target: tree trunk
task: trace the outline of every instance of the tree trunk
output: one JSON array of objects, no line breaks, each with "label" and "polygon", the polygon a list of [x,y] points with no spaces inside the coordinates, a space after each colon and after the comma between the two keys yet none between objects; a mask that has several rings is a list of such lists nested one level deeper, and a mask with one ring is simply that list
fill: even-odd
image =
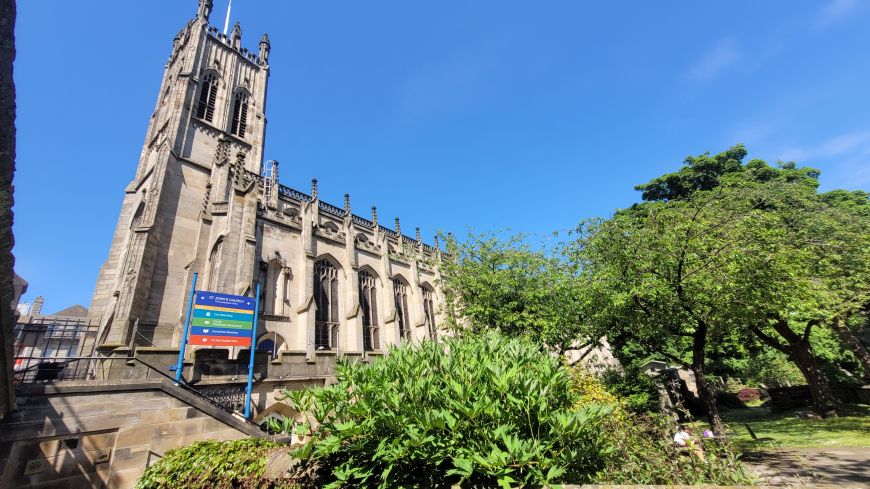
[{"label": "tree trunk", "polygon": [[838,317],[832,324],[832,327],[839,336],[843,344],[852,351],[861,363],[863,368],[863,379],[865,383],[870,383],[870,352],[860,341],[848,326],[841,321]]},{"label": "tree trunk", "polygon": [[794,346],[790,357],[795,363],[801,371],[808,383],[813,400],[813,408],[816,413],[823,417],[836,417],[837,413],[836,402],[831,391],[827,378],[819,368],[816,360],[808,345],[801,343]]},{"label": "tree trunk", "polygon": [[13,330],[16,317],[12,307],[14,296],[14,258],[12,252],[14,242],[12,229],[13,215],[13,181],[15,162],[15,144],[16,140],[15,119],[15,88],[13,76],[13,61],[15,57],[14,29],[16,13],[15,0],[0,0],[0,419],[14,407],[14,396],[12,354]]},{"label": "tree trunk", "polygon": [[837,405],[830,388],[827,378],[819,368],[818,363],[812,351],[808,336],[813,325],[812,321],[807,324],[803,337],[794,332],[785,320],[779,319],[773,325],[774,330],[787,342],[787,353],[789,357],[801,371],[807,382],[811,392],[814,411],[822,417],[837,416]]},{"label": "tree trunk", "polygon": [[724,433],[724,428],[718,410],[716,403],[715,394],[711,388],[706,378],[704,369],[706,344],[707,340],[707,324],[703,321],[699,321],[698,326],[693,335],[693,346],[692,367],[699,396],[707,414],[709,423],[714,433],[718,435]]},{"label": "tree trunk", "polygon": [[724,429],[716,401],[714,392],[706,378],[703,366],[697,366],[693,365],[692,370],[695,376],[696,385],[700,399],[707,413],[709,423],[713,432],[718,435],[723,433]]}]

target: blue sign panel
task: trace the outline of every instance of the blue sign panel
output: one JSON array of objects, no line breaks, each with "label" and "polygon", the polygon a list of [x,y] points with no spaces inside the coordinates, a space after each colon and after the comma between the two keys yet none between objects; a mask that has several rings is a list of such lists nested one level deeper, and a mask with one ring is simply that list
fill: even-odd
[{"label": "blue sign panel", "polygon": [[251,335],[250,329],[227,328],[211,327],[203,327],[193,326],[191,329],[191,335],[214,336],[242,337],[247,338]]},{"label": "blue sign panel", "polygon": [[255,299],[248,297],[204,291],[198,291],[196,294],[196,305],[220,307],[248,311],[253,311],[255,306]]}]

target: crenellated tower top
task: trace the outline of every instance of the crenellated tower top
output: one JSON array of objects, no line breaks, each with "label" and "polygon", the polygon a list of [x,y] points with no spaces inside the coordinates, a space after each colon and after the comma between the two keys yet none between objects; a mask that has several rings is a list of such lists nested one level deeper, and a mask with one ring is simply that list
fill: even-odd
[{"label": "crenellated tower top", "polygon": [[213,0],[198,0],[198,7],[197,18],[208,22],[211,12],[213,8]]}]

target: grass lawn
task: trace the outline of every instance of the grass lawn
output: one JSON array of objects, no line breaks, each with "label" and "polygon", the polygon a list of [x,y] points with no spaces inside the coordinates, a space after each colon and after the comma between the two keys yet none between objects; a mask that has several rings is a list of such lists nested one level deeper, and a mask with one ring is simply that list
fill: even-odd
[{"label": "grass lawn", "polygon": [[795,416],[796,412],[808,410],[806,408],[773,413],[768,408],[760,407],[752,407],[744,409],[723,409],[720,413],[727,426],[728,432],[740,448],[752,447],[751,438],[743,423],[748,423],[758,437],[770,437],[781,444],[783,448],[870,447],[870,405],[852,405],[844,407],[840,417],[820,420],[800,419]]}]

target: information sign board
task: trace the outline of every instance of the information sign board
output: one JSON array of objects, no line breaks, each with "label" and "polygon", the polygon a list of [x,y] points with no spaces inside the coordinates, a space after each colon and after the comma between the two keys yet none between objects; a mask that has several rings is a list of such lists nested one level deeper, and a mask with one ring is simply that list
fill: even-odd
[{"label": "information sign board", "polygon": [[192,345],[211,346],[251,346],[251,337],[254,321],[255,299],[248,297],[204,291],[196,291],[193,314],[191,321],[191,329],[188,343]]}]

